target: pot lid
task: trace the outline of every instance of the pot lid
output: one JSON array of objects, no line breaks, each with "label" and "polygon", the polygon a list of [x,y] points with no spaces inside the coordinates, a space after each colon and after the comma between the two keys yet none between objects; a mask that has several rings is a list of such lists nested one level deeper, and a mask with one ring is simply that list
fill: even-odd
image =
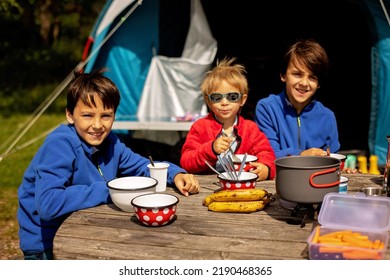
[{"label": "pot lid", "polygon": [[386,197],[377,196],[370,196],[366,197],[363,193],[349,194],[341,194],[332,192],[325,195],[319,214],[318,220],[321,225],[332,227],[343,228],[354,230],[360,230],[377,232],[390,230],[390,199]]}]

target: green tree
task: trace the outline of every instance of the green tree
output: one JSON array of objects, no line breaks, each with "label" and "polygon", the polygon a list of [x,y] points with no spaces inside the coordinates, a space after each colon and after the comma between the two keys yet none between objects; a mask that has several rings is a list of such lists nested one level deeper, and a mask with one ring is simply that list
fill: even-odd
[{"label": "green tree", "polygon": [[0,0],[0,13],[4,15],[0,20],[0,32],[2,36],[0,43],[0,74],[2,78],[0,82],[0,111],[4,116],[16,112],[32,112],[68,74],[80,61],[84,45],[91,29],[105,1],[81,0],[66,0],[62,1],[50,0]]}]

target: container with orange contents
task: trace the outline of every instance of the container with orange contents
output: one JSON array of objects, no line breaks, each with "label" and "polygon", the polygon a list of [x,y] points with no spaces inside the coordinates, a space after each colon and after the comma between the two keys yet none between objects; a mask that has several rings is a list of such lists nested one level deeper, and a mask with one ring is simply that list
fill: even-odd
[{"label": "container with orange contents", "polygon": [[309,258],[317,260],[346,260],[360,259],[369,260],[384,259],[388,244],[390,225],[390,199],[386,197],[376,197],[357,194],[356,195],[348,194],[328,193],[324,197],[318,218],[320,225],[315,228],[310,235],[307,240],[309,247]]}]

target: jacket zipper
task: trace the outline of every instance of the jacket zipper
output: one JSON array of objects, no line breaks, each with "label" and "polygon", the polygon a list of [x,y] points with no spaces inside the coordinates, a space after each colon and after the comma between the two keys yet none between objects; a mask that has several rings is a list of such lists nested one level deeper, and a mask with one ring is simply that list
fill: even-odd
[{"label": "jacket zipper", "polygon": [[103,173],[100,167],[99,162],[99,150],[96,148],[94,148],[94,151],[92,153],[92,160],[96,166],[97,169],[99,173],[106,182],[107,182],[106,178],[105,178]]},{"label": "jacket zipper", "polygon": [[298,129],[298,141],[299,149],[303,149],[301,147],[301,142],[300,138],[301,140],[300,133],[300,129],[301,125],[300,118],[298,115],[297,119]]},{"label": "jacket zipper", "polygon": [[97,159],[96,158],[95,162],[97,169],[99,173],[106,182],[107,182],[107,181],[101,169]]},{"label": "jacket zipper", "polygon": [[101,176],[104,178],[104,176],[100,167],[101,166],[97,164],[97,168]]}]

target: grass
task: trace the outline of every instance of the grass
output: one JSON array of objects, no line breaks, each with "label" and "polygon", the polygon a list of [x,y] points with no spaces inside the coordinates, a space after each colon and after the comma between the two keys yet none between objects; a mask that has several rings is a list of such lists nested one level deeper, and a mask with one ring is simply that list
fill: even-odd
[{"label": "grass", "polygon": [[15,148],[0,161],[0,253],[0,259],[4,260],[9,259],[17,259],[23,257],[19,247],[18,228],[18,224],[16,216],[18,204],[17,194],[17,190],[22,178],[24,172],[37,150],[43,142],[45,134],[53,128],[65,120],[65,114],[52,114],[42,115],[17,143],[13,146],[13,142],[16,137],[22,134],[23,129],[28,126],[30,117],[29,115],[21,115],[15,114],[9,117],[4,117],[0,116],[1,129],[0,138],[0,153],[3,155],[11,145]]}]

